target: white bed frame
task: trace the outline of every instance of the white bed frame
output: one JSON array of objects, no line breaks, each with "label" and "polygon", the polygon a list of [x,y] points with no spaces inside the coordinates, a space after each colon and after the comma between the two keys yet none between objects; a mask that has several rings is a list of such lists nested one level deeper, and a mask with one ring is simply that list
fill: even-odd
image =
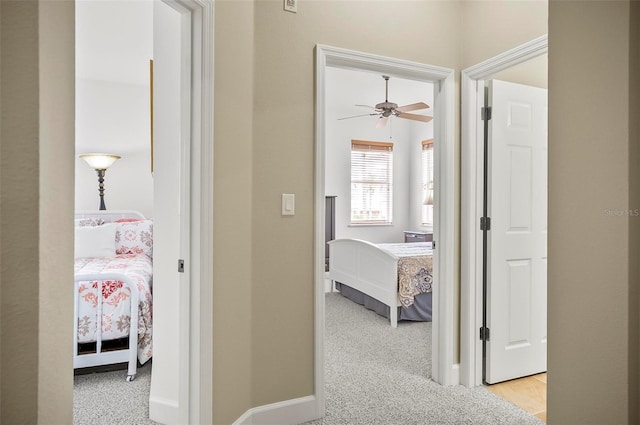
[{"label": "white bed frame", "polygon": [[[74,346],[73,357],[74,369],[128,362],[128,368],[126,380],[130,382],[134,380],[137,372],[138,324],[139,303],[137,286],[129,277],[121,273],[100,273],[98,274],[76,274],[74,278]],[[88,281],[98,281],[98,294],[102,294],[102,283],[106,280],[114,280],[121,281],[130,289],[131,299],[130,297],[131,315],[128,348],[110,351],[102,351],[102,326],[101,319],[98,319],[96,341],[96,353],[78,354],[78,324],[79,302],[79,282]],[[111,222],[123,218],[145,218],[142,214],[136,211],[117,210],[119,211],[78,211],[74,214],[76,219],[101,217],[106,222]],[[97,317],[102,318],[102,296],[98,296]]]},{"label": "white bed frame", "polygon": [[333,281],[343,283],[366,294],[390,307],[390,323],[393,328],[397,328],[397,307],[401,305],[399,301],[398,290],[398,257],[384,251],[374,244],[369,242],[357,239],[338,239],[328,242],[330,251],[329,266],[329,278]]},{"label": "white bed frame", "polygon": [[130,218],[145,219],[145,216],[141,213],[137,211],[131,210],[81,210],[75,212],[75,219],[90,218],[95,218],[99,217],[104,219],[106,223],[117,221],[115,220],[126,218]]},{"label": "white bed frame", "polygon": [[[119,273],[102,273],[98,274],[75,274],[74,309],[74,369],[119,363],[128,362],[127,382],[134,380],[137,372],[138,324],[138,309],[139,303],[137,285],[126,275]],[[113,280],[122,281],[130,290],[130,296],[131,315],[128,348],[110,351],[102,351],[102,308],[103,301],[102,296],[98,296],[97,314],[98,320],[96,328],[96,353],[78,354],[78,323],[79,301],[79,282],[88,281],[98,281],[97,293],[102,295],[102,283],[106,280]]]}]

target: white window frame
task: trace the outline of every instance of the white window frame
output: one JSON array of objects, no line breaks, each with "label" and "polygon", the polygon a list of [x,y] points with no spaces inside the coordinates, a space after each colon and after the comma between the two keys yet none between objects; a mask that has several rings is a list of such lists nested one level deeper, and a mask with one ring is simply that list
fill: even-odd
[{"label": "white window frame", "polygon": [[[351,196],[350,225],[387,225],[393,223],[393,143],[357,140],[351,140]],[[378,192],[378,196],[373,195],[368,198],[364,192],[371,192],[363,187],[361,192],[357,190],[356,186],[368,186],[373,191]],[[354,213],[354,204],[359,206],[360,213],[365,215],[359,219]],[[379,219],[372,218],[372,214],[378,210]],[[380,190],[375,190],[376,185]]]},{"label": "white window frame", "polygon": [[421,222],[422,226],[433,227],[433,211],[434,174],[433,170],[434,164],[433,146],[434,142],[432,139],[422,141],[421,158],[422,197],[421,214]]}]

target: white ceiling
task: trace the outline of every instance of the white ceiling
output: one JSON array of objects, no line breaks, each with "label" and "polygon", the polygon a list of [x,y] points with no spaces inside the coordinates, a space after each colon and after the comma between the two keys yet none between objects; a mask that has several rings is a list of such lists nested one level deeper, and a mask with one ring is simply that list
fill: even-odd
[{"label": "white ceiling", "polygon": [[153,54],[153,0],[77,0],[76,5],[76,78],[146,85],[149,85],[149,62]]}]

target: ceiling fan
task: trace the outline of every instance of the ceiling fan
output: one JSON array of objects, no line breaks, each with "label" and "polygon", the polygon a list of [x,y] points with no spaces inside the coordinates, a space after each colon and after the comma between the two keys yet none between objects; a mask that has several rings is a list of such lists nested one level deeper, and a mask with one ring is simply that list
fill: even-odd
[{"label": "ceiling fan", "polygon": [[430,108],[424,101],[408,105],[399,106],[395,103],[388,101],[388,90],[389,76],[384,75],[382,76],[385,81],[385,101],[376,105],[374,107],[366,105],[355,105],[358,106],[367,107],[375,110],[375,113],[364,114],[340,118],[338,120],[342,120],[366,116],[373,116],[378,115],[380,119],[378,121],[376,127],[380,128],[385,127],[390,116],[395,116],[399,118],[404,118],[424,122],[428,122],[432,120],[432,117],[424,115],[409,113],[406,112]]}]

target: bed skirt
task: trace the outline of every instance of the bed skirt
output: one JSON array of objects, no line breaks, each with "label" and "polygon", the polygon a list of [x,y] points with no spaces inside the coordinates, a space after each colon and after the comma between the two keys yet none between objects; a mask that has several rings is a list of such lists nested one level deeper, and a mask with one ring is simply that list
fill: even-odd
[{"label": "bed skirt", "polygon": [[[409,306],[408,308],[398,307],[398,320],[421,321],[432,321],[432,292],[419,294],[415,296],[413,305]],[[345,284],[335,282],[335,287],[342,295],[351,300],[384,317],[389,318],[390,312],[390,307],[375,299]]]}]

